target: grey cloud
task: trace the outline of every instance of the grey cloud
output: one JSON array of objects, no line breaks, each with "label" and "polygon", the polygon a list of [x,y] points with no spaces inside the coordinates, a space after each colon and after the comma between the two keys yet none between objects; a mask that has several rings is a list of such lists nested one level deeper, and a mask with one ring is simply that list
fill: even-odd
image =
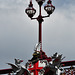
[{"label": "grey cloud", "polygon": [[[25,13],[24,10],[28,7],[29,1],[27,0],[0,0],[0,60],[0,68],[6,68],[10,67],[5,64],[5,63],[9,62],[13,62],[14,64],[14,58],[20,58],[24,60],[24,65],[27,60],[31,59],[33,51],[34,51],[34,46],[37,42],[38,37],[38,31],[37,26],[38,28],[38,24],[35,19],[35,21],[31,21]],[[74,3],[68,3],[68,5],[66,1],[64,1],[65,5],[61,7],[60,2],[62,4],[63,4],[62,0],[54,0],[53,2],[53,6],[55,3],[56,8],[55,12],[48,18],[43,22],[43,49],[49,57],[50,56],[57,51],[58,52],[59,52],[66,56],[66,60],[74,59],[75,57],[75,45],[75,27],[75,10],[74,11],[75,5],[72,4]],[[34,7],[38,7],[35,3],[34,6]],[[60,6],[61,8],[58,7],[58,5]],[[33,1],[34,3],[34,0]]]},{"label": "grey cloud", "polygon": [[73,6],[75,2],[75,0],[68,0],[62,1],[64,0],[59,0],[55,1],[57,0],[52,0],[56,7],[60,8],[65,6],[65,9],[68,5],[72,4]]},{"label": "grey cloud", "polygon": [[[48,50],[48,55],[51,53],[56,52],[56,51],[62,53],[66,56],[66,59],[64,60],[71,60],[75,58],[74,54],[75,50],[75,45],[74,47],[75,43],[75,32],[74,34],[75,30],[75,22],[74,24],[75,20],[75,12],[74,14],[75,10],[74,9],[75,5],[68,5],[69,8],[68,9],[64,8],[55,10],[55,11],[51,16],[50,20],[48,19],[45,24],[47,26],[43,27],[45,28],[44,41],[44,43],[47,43],[44,45],[48,44],[47,48],[45,45],[44,48],[46,47],[47,52]],[[47,30],[48,33],[46,33]],[[49,52],[50,50],[50,53]]]},{"label": "grey cloud", "polygon": [[26,0],[0,0],[0,9],[14,9],[12,8],[16,9],[14,8],[20,8],[22,6],[27,4],[29,2]]}]

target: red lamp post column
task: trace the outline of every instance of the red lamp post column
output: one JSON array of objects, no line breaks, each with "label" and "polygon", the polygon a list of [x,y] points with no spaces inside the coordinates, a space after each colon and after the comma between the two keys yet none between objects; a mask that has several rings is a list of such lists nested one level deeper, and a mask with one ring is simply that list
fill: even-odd
[{"label": "red lamp post column", "polygon": [[40,43],[40,50],[42,50],[42,23],[43,21],[41,13],[41,5],[39,5],[39,15],[37,19],[39,24],[39,32],[38,43]]},{"label": "red lamp post column", "polygon": [[40,50],[42,50],[42,23],[39,23],[39,40],[40,46]]}]

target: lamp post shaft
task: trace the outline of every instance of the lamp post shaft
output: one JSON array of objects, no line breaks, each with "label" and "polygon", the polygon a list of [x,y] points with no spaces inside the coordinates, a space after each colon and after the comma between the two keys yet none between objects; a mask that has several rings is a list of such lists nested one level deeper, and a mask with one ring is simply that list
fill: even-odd
[{"label": "lamp post shaft", "polygon": [[39,5],[39,15],[38,19],[39,25],[39,38],[38,42],[40,43],[40,50],[42,50],[42,20],[41,9],[41,5]]},{"label": "lamp post shaft", "polygon": [[40,50],[42,50],[42,23],[39,23],[39,40],[40,46]]}]

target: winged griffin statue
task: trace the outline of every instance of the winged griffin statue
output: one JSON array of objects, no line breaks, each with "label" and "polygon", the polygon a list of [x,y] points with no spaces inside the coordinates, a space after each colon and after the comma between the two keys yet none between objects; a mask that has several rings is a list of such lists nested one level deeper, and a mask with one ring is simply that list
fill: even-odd
[{"label": "winged griffin statue", "polygon": [[[30,74],[27,69],[26,69],[24,65],[21,65],[21,62],[23,62],[23,60],[17,59],[15,59],[15,64],[9,63],[6,64],[10,65],[13,70],[13,73],[16,73],[16,75],[23,75],[23,74],[26,75],[30,75]],[[25,73],[26,74],[24,74],[24,73]]]}]

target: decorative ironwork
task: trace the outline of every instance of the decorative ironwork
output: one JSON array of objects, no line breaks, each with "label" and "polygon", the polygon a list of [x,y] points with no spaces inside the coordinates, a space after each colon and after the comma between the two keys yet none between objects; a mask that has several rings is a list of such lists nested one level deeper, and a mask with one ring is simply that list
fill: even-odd
[{"label": "decorative ironwork", "polygon": [[71,66],[70,68],[64,68],[61,73],[61,75],[75,75],[75,67]]}]

